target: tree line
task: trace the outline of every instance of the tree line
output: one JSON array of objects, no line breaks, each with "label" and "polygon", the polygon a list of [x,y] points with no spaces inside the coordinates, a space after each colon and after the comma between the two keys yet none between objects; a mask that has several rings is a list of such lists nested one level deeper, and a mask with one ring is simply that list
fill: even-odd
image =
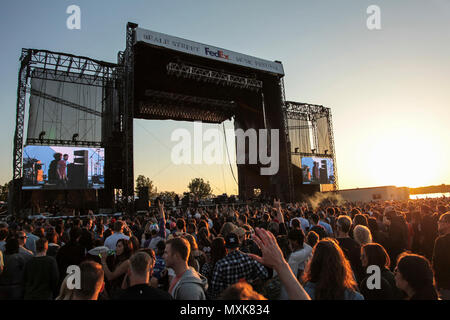
[{"label": "tree line", "polygon": [[[143,175],[139,175],[136,180],[135,192],[138,196],[141,189],[147,187],[149,199],[157,197],[174,199],[177,194],[172,191],[168,191],[158,192],[157,188],[154,184],[153,181]],[[206,198],[212,194],[212,189],[210,185],[209,181],[205,181],[201,178],[194,178],[188,183],[187,190],[197,198],[200,200]]]}]

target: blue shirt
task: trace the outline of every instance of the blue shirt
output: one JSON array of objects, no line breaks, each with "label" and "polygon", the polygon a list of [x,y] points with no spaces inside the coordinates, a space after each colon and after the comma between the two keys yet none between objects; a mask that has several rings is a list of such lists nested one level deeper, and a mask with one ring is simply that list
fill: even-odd
[{"label": "blue shirt", "polygon": [[[364,297],[359,292],[351,290],[345,290],[344,296],[344,300],[364,300]],[[304,286],[305,291],[306,291],[312,300],[315,300],[315,288],[316,284],[311,282],[307,282]]]},{"label": "blue shirt", "polygon": [[302,217],[300,217],[301,227],[302,228],[304,233],[306,234],[307,231],[310,227],[309,221],[306,219]]},{"label": "blue shirt", "polygon": [[159,281],[161,277],[161,273],[165,268],[166,266],[165,261],[161,256],[156,256],[156,260],[155,265],[153,269],[153,274]]},{"label": "blue shirt", "polygon": [[320,220],[318,224],[324,227],[329,236],[332,236],[333,235],[333,231],[331,226],[328,223],[321,221]]},{"label": "blue shirt", "polygon": [[30,233],[26,233],[27,239],[25,244],[25,248],[33,252],[33,254],[36,254],[36,246],[35,242],[40,238],[36,236],[35,235]]},{"label": "blue shirt", "polygon": [[5,249],[6,241],[0,241],[0,251],[3,251],[4,253]]}]

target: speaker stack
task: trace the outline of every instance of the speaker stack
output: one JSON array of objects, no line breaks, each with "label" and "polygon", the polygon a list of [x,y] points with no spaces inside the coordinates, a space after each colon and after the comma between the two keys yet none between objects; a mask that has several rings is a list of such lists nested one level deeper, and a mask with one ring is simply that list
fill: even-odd
[{"label": "speaker stack", "polygon": [[135,202],[136,210],[139,211],[145,211],[149,210],[149,196],[148,191],[149,193],[149,188],[147,187],[139,187],[138,192],[138,198],[140,198],[136,201]]},{"label": "speaker stack", "polygon": [[84,189],[88,187],[88,150],[78,150],[74,152],[74,162],[68,165],[68,174],[69,184],[71,188],[80,189]]},{"label": "speaker stack", "polygon": [[329,183],[328,178],[327,161],[325,160],[321,160],[320,177],[320,184],[327,184]]}]

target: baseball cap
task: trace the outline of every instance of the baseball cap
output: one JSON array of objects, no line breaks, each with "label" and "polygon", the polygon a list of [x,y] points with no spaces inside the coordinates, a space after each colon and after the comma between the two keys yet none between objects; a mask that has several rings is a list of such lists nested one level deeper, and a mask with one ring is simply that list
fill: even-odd
[{"label": "baseball cap", "polygon": [[229,233],[225,238],[225,247],[229,249],[238,248],[239,246],[239,241],[238,236],[234,233]]}]

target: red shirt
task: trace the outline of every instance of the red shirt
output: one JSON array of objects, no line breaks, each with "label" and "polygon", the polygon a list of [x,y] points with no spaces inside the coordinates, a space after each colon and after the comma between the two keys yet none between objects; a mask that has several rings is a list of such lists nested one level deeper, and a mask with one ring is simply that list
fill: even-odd
[{"label": "red shirt", "polygon": [[169,292],[172,296],[172,291],[175,286],[184,274],[186,271],[184,272],[178,276],[175,277],[172,281],[169,288]]}]

